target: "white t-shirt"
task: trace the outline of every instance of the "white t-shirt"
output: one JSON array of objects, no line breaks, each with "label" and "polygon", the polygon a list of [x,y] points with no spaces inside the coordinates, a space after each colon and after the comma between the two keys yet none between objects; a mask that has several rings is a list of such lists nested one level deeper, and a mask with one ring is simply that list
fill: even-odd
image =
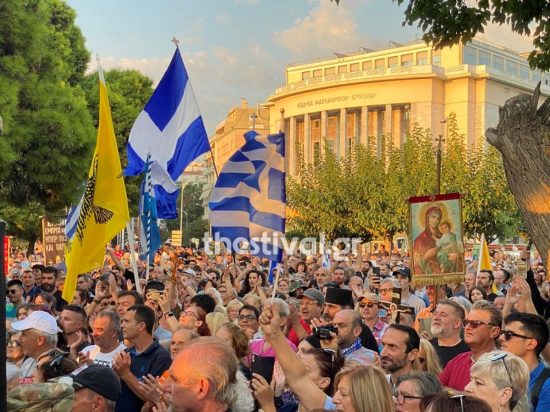
[{"label": "white t-shirt", "polygon": [[81,351],[85,354],[92,360],[92,364],[95,364],[112,367],[113,356],[118,353],[126,349],[126,346],[121,342],[117,348],[112,351],[108,353],[102,353],[98,345],[91,345],[86,347]]}]

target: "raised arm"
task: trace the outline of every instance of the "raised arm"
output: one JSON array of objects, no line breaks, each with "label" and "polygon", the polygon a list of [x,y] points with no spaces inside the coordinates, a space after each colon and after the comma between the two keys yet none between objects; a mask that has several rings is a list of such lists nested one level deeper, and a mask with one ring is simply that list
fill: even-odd
[{"label": "raised arm", "polygon": [[306,410],[323,409],[327,395],[309,378],[306,368],[297,354],[290,347],[281,329],[280,322],[280,317],[276,308],[266,305],[260,319],[261,328],[266,338],[274,349],[278,361],[285,375],[286,381],[294,393],[298,396],[300,403]]}]

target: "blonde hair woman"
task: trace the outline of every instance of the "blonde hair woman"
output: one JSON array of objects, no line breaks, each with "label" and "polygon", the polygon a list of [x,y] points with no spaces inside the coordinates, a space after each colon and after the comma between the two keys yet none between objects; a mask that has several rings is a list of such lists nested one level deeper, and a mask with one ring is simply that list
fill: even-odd
[{"label": "blonde hair woman", "polygon": [[239,300],[237,299],[233,299],[227,304],[226,308],[226,312],[229,319],[229,321],[236,323],[239,312],[239,311],[244,304]]},{"label": "blonde hair woman", "polygon": [[442,367],[438,356],[432,344],[428,340],[424,339],[420,339],[420,345],[418,359],[420,366],[421,370],[430,372],[437,376],[442,371]]},{"label": "blonde hair woman", "polygon": [[223,313],[219,312],[213,312],[206,315],[206,322],[211,332],[211,335],[215,335],[220,326],[229,321],[228,317]]},{"label": "blonde hair woman", "polygon": [[465,388],[465,392],[487,402],[491,408],[493,412],[530,412],[530,404],[528,400],[528,385],[530,377],[530,373],[526,364],[523,360],[516,356],[506,352],[496,350],[483,355],[471,366],[471,381]]},{"label": "blonde hair woman", "polygon": [[364,365],[360,366],[354,366],[345,368],[336,375],[335,382],[337,390],[332,400],[335,405],[337,405],[337,410],[344,410],[348,412],[394,412],[394,404],[390,387],[383,371],[377,367],[372,365]]}]

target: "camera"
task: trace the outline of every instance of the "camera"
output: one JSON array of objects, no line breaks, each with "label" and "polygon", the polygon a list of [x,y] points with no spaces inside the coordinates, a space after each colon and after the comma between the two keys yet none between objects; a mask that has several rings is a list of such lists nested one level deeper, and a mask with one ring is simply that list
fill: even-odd
[{"label": "camera", "polygon": [[337,334],[338,330],[338,328],[334,326],[330,325],[325,326],[315,327],[313,329],[313,335],[323,340],[328,340],[332,339],[330,332]]}]

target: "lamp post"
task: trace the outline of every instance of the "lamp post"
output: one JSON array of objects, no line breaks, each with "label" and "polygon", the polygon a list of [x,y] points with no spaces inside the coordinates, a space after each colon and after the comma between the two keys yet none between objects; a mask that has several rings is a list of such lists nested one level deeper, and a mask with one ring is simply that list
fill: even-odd
[{"label": "lamp post", "polygon": [[[441,166],[442,142],[444,142],[443,133],[442,133],[434,140],[437,142],[436,157],[436,193],[438,196],[441,192],[440,190],[441,182]],[[446,123],[446,119],[444,119],[439,122],[442,124],[442,128],[443,128],[445,123]]]}]

